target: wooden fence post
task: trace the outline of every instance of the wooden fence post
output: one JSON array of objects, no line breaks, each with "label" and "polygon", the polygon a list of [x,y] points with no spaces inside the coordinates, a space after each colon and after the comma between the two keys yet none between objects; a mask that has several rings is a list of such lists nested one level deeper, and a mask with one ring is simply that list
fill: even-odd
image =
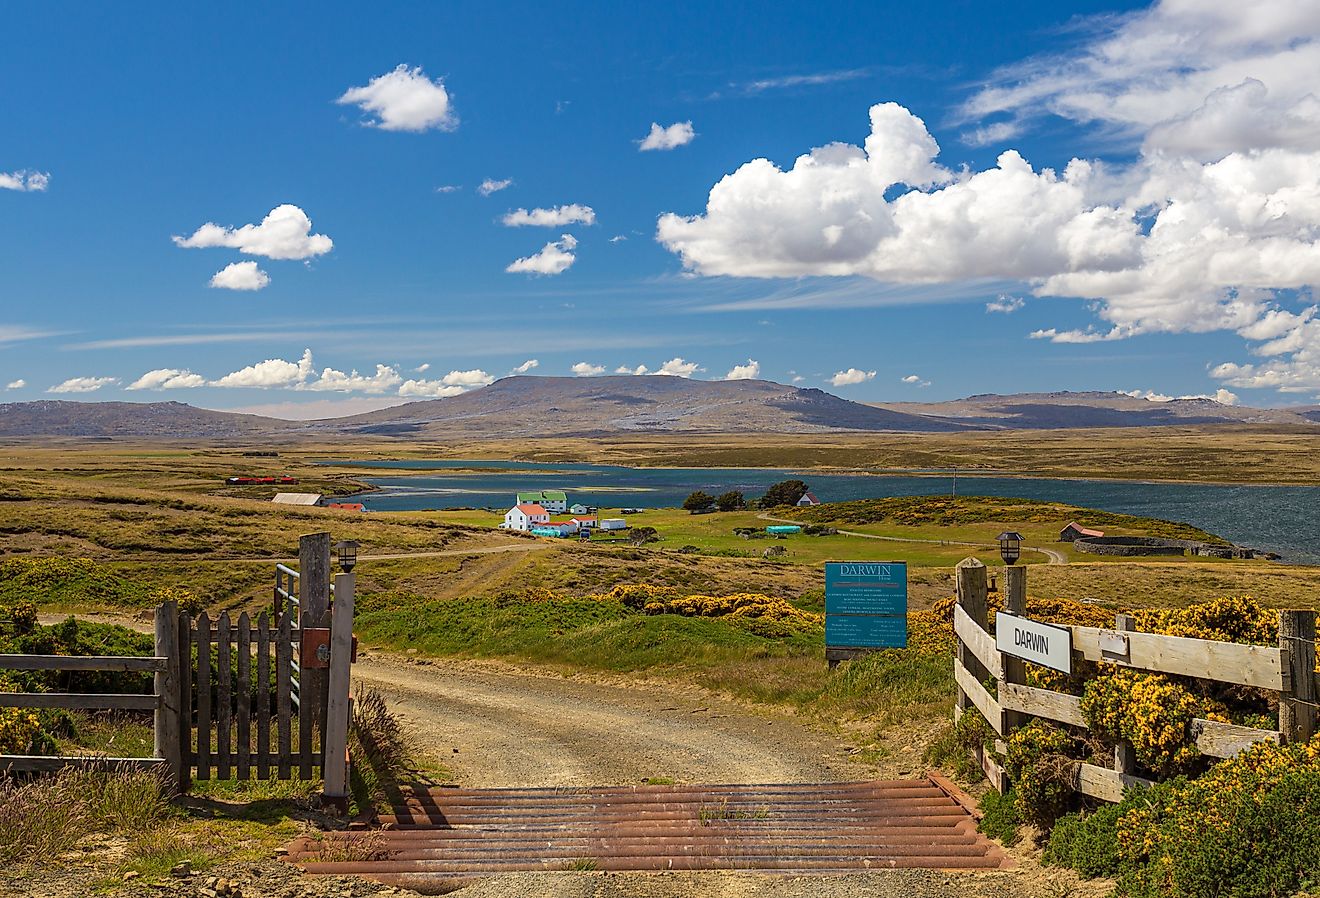
[{"label": "wooden fence post", "polygon": [[[1025,617],[1027,612],[1027,567],[1023,565],[1011,565],[1004,568],[1004,610],[1009,613]],[[1026,685],[1026,662],[1021,659],[1001,653],[1004,673],[1003,679],[1004,683]],[[1010,731],[1026,724],[1029,720],[1029,716],[1016,711],[1005,711],[1004,716],[1004,736],[1007,737]]]},{"label": "wooden fence post", "polygon": [[335,598],[331,621],[331,634],[329,680],[326,723],[323,736],[323,756],[322,769],[324,785],[324,797],[327,802],[347,810],[348,782],[347,743],[350,703],[350,669],[352,646],[355,576],[351,573],[342,573],[335,576]]},{"label": "wooden fence post", "polygon": [[[300,536],[298,586],[301,629],[324,627],[330,604],[331,560],[331,536],[327,531]],[[327,680],[324,669],[302,668],[299,674],[299,688],[300,752],[302,756],[301,775],[303,779],[311,779],[311,754],[314,749],[314,734],[319,728],[324,751],[324,710],[323,701]]]},{"label": "wooden fence post", "polygon": [[[958,563],[956,569],[957,601],[974,623],[987,630],[987,604],[988,596],[987,573],[985,565],[973,556]],[[957,650],[959,663],[979,681],[984,680],[988,673],[971,650],[959,641]],[[960,717],[963,712],[972,706],[971,699],[959,688],[954,718]]]},{"label": "wooden fence post", "polygon": [[[1130,742],[1121,739],[1116,742],[1114,749],[1114,770],[1121,775],[1134,775],[1136,771],[1136,759],[1134,749]],[[1130,614],[1118,613],[1115,620],[1115,630],[1122,632],[1132,632],[1136,630],[1135,619]]]},{"label": "wooden fence post", "polygon": [[1280,695],[1279,714],[1280,731],[1285,742],[1308,741],[1317,731],[1317,679],[1315,671],[1316,641],[1316,615],[1315,611],[1286,610],[1279,613],[1279,641],[1289,673],[1290,689]]},{"label": "wooden fence post", "polygon": [[178,643],[178,604],[171,601],[160,604],[155,610],[155,657],[165,659],[164,669],[156,672],[154,678],[154,690],[157,700],[154,723],[154,754],[165,761],[169,775],[169,786],[176,794],[185,788],[184,758],[181,745],[180,672],[180,653]]}]

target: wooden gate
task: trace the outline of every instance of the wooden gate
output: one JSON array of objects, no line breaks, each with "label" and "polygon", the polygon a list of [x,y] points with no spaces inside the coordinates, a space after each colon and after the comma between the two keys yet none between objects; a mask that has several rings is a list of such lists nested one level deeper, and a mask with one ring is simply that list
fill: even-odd
[{"label": "wooden gate", "polygon": [[330,577],[330,534],[320,532],[300,538],[300,571],[277,565],[274,607],[252,618],[246,611],[233,620],[229,613],[188,615],[170,601],[155,609],[155,655],[148,657],[86,657],[0,655],[0,669],[141,671],[154,673],[152,694],[123,695],[50,693],[0,693],[0,707],[154,710],[154,758],[0,756],[0,772],[55,770],[71,764],[102,766],[134,765],[163,768],[178,791],[187,791],[193,779],[323,778],[325,799],[341,804],[347,799],[347,746],[355,575],[347,572]]}]

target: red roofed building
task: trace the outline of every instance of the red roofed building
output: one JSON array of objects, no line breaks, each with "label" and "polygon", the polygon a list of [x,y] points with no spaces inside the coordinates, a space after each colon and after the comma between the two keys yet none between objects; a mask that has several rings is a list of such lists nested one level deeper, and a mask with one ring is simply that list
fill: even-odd
[{"label": "red roofed building", "polygon": [[328,503],[325,507],[333,509],[348,510],[358,512],[365,512],[365,507],[363,503],[358,503],[339,502],[335,503]]},{"label": "red roofed building", "polygon": [[797,501],[797,506],[804,507],[815,506],[821,504],[818,498],[812,492],[808,491]]},{"label": "red roofed building", "polygon": [[500,525],[502,529],[528,531],[534,526],[550,523],[550,515],[542,505],[531,503],[523,503],[515,506],[505,515],[504,523]]},{"label": "red roofed building", "polygon": [[1063,528],[1060,534],[1059,540],[1065,542],[1071,542],[1083,537],[1103,537],[1105,532],[1097,530],[1083,527],[1075,522],[1071,522]]}]

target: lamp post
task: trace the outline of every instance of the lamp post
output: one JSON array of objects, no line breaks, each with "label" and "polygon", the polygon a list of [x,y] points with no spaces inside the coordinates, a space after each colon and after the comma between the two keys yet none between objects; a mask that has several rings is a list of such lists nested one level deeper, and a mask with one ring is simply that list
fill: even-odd
[{"label": "lamp post", "polygon": [[351,573],[357,562],[357,556],[358,542],[351,540],[345,540],[337,543],[335,547],[340,567],[344,573]]},{"label": "lamp post", "polygon": [[1023,538],[1021,534],[1014,531],[1005,531],[998,535],[997,539],[1002,559],[1007,566],[1013,566],[1018,560],[1020,556],[1021,545]]}]

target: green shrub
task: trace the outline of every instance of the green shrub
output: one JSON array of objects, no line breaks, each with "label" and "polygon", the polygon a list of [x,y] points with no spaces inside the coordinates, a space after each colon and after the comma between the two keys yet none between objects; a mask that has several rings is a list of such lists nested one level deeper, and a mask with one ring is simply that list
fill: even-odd
[{"label": "green shrub", "polygon": [[1121,893],[1138,898],[1237,896],[1241,898],[1269,898],[1290,894],[1320,882],[1320,739],[1281,747],[1262,742],[1235,758],[1217,765],[1197,780],[1177,779],[1157,787],[1136,800],[1143,803],[1122,814],[1118,824]]},{"label": "green shrub", "polygon": [[1002,794],[992,788],[980,801],[980,806],[983,816],[978,825],[980,831],[1009,847],[1019,840],[1019,830],[1023,821],[1018,809],[1018,795],[1013,788]]},{"label": "green shrub", "polygon": [[1117,844],[1117,829],[1119,818],[1130,808],[1126,803],[1106,805],[1092,812],[1072,814],[1059,819],[1050,835],[1044,857],[1045,863],[1072,868],[1086,878],[1117,876],[1119,869],[1119,860]]}]

